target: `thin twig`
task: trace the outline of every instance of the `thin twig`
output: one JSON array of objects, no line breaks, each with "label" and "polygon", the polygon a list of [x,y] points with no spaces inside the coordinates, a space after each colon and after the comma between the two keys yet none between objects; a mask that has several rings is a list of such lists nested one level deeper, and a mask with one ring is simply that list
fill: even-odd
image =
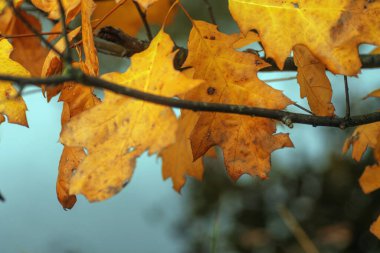
[{"label": "thin twig", "polygon": [[15,76],[5,75],[0,75],[0,80],[9,81],[17,83],[24,86],[32,84],[44,84],[48,86],[54,86],[60,83],[71,81],[77,82],[92,87],[102,88],[126,96],[152,103],[171,107],[191,110],[195,111],[214,112],[226,113],[256,117],[261,117],[285,122],[289,125],[296,123],[317,126],[337,127],[342,129],[371,123],[380,121],[380,112],[376,112],[357,116],[353,116],[349,119],[338,117],[329,117],[303,114],[279,110],[262,108],[231,104],[210,103],[198,101],[185,100],[157,95],[149,93],[123,86],[95,77],[87,75],[78,69],[71,69],[71,71],[64,76],[59,76],[44,78],[23,78]]},{"label": "thin twig", "polygon": [[315,114],[311,111],[300,105],[296,103],[292,104],[292,105],[297,107],[302,110],[312,115],[313,115]]},{"label": "thin twig", "polygon": [[19,18],[25,26],[39,38],[43,43],[43,44],[51,50],[52,50],[58,55],[62,58],[64,58],[64,55],[60,52],[45,38],[39,33],[39,31],[30,24],[17,9],[14,5],[12,0],[7,0],[8,4],[12,9],[17,18]]},{"label": "thin twig", "polygon": [[146,11],[144,12],[141,8],[138,3],[133,0],[132,0],[137,10],[144,25],[146,32],[148,40],[151,41],[153,40],[153,36],[149,25],[147,19],[146,15]]},{"label": "thin twig", "polygon": [[60,20],[62,28],[62,35],[64,38],[65,43],[66,47],[64,57],[63,59],[66,63],[67,64],[71,65],[73,60],[71,53],[70,44],[69,39],[67,35],[66,16],[65,12],[64,7],[61,0],[57,0],[59,8],[60,14]]},{"label": "thin twig", "polygon": [[207,7],[209,13],[210,19],[212,23],[212,24],[216,25],[217,24],[216,21],[213,11],[212,6],[209,2],[208,0],[203,0]]},{"label": "thin twig", "polygon": [[296,219],[290,211],[284,206],[279,206],[278,211],[284,222],[288,227],[289,229],[293,234],[302,248],[303,248],[306,253],[319,253],[318,249],[317,248],[313,242],[302,228]]},{"label": "thin twig", "polygon": [[[37,37],[37,35],[33,33],[26,33],[24,34],[20,34],[10,35],[4,34],[0,34],[0,38],[12,39],[15,38],[22,38],[33,37]],[[52,35],[61,34],[61,32],[42,32],[38,34],[42,35]]]},{"label": "thin twig", "polygon": [[295,76],[292,77],[278,78],[273,79],[261,80],[267,83],[273,82],[288,81],[297,79],[297,77]]},{"label": "thin twig", "polygon": [[348,79],[346,75],[344,77],[345,90],[346,106],[346,111],[345,118],[348,119],[350,118],[351,111],[350,106],[350,98],[349,94]]}]

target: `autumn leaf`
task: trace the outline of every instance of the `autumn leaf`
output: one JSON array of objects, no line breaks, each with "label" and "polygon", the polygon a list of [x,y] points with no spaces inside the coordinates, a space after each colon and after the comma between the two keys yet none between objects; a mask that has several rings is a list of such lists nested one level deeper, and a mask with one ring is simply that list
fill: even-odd
[{"label": "autumn leaf", "polygon": [[376,90],[367,95],[365,98],[371,97],[375,97],[380,98],[380,89]]},{"label": "autumn leaf", "polygon": [[[56,19],[55,20],[60,18],[60,13],[58,1],[50,0],[32,0],[30,1],[34,4],[33,5],[45,12],[48,13],[48,18],[52,19]],[[64,8],[66,16],[72,16],[70,17],[74,16],[69,14],[72,12],[78,13],[77,12],[77,8],[78,9],[81,3],[81,0],[62,0],[62,4]]]},{"label": "autumn leaf", "polygon": [[[88,155],[80,165],[71,181],[70,194],[77,194],[82,193],[91,201],[99,201],[110,197],[120,191],[125,184],[129,182],[134,170],[136,158],[147,150],[152,154],[158,152],[175,141],[175,134],[177,127],[177,120],[172,110],[169,108],[125,97],[106,91],[103,103],[88,110],[73,118],[65,127],[61,135],[61,142],[68,146],[85,147],[88,151]],[[189,79],[173,68],[173,60],[176,52],[172,52],[174,45],[169,36],[161,30],[151,43],[148,49],[131,57],[131,67],[124,73],[109,73],[101,77],[116,83],[151,93],[171,97],[183,93],[199,85],[202,81]]]},{"label": "autumn leaf", "polygon": [[311,109],[313,113],[319,116],[333,116],[335,108],[331,102],[332,94],[332,90],[330,82],[326,74],[325,67],[310,51],[308,48],[302,45],[297,45],[293,48],[294,52],[294,61],[298,69],[297,79],[300,86],[301,98],[307,97],[308,102]]},{"label": "autumn leaf", "polygon": [[[18,96],[17,90],[12,86],[11,82],[5,81],[0,81],[0,123],[5,121],[5,116],[7,116],[8,122],[25,126],[29,126],[28,125],[26,117],[26,112],[27,108],[24,101],[21,96]],[[18,63],[10,59],[10,55],[12,51],[12,45],[8,41],[4,39],[0,39],[0,74],[24,77],[29,77],[30,73]]]},{"label": "autumn leaf", "polygon": [[[42,69],[41,76],[45,77],[50,76],[61,73],[62,71],[62,60],[58,54],[52,50],[50,50],[46,58],[45,59]],[[58,85],[46,87],[43,87],[43,92],[44,96],[46,92],[47,101],[48,100],[49,102],[51,98],[55,96],[60,92],[62,88],[62,84]],[[54,45],[57,51],[61,53],[65,51],[66,47],[65,41],[63,37]],[[81,27],[79,27],[75,29],[68,33],[67,37],[69,41],[70,41],[76,37],[79,33],[81,29]]]},{"label": "autumn leaf", "polygon": [[138,3],[145,9],[146,9],[151,5],[157,2],[159,0],[132,0]]},{"label": "autumn leaf", "polygon": [[360,161],[364,152],[366,151],[367,147],[375,148],[376,145],[378,141],[378,134],[380,131],[380,122],[376,122],[374,123],[368,124],[357,127],[351,137],[346,140],[342,149],[343,153],[346,153],[351,145],[353,146],[352,156],[356,161]]},{"label": "autumn leaf", "polygon": [[[194,67],[194,77],[206,80],[204,84],[192,91],[188,97],[202,101],[218,103],[240,104],[273,109],[283,109],[292,102],[280,92],[269,86],[257,78],[257,71],[269,65],[261,59],[257,55],[235,51],[233,45],[239,38],[238,34],[228,35],[218,32],[216,26],[200,21],[194,21],[194,26],[191,32],[188,46],[189,54],[184,66]],[[286,134],[273,135],[276,131],[276,121],[262,118],[210,112],[202,112],[191,134],[191,143],[194,161],[205,154],[213,146],[218,145],[223,148],[224,159],[229,175],[235,180],[245,173],[252,175],[257,175],[262,178],[266,178],[270,168],[270,155],[274,150],[284,147],[292,147],[292,143]]]},{"label": "autumn leaf", "polygon": [[[13,50],[10,56],[12,59],[18,62],[31,73],[32,76],[40,76],[43,64],[49,50],[42,46],[39,38],[35,37],[28,37],[24,38],[13,38],[12,41]],[[17,35],[27,34],[31,32],[30,31],[21,20],[16,17],[11,9],[6,9],[0,16],[0,33],[5,34],[16,36]],[[20,10],[20,14],[26,19],[28,23],[32,25],[37,31],[41,31],[41,25],[37,18],[25,12]]]},{"label": "autumn leaf", "polygon": [[[69,193],[70,182],[73,175],[79,165],[85,157],[85,153],[82,147],[72,147],[64,146],[64,148],[61,156],[58,170],[57,185],[56,187],[58,200],[59,200],[64,209],[71,209],[74,205],[76,201],[76,196]],[[63,85],[59,101],[64,102],[61,120],[63,126],[73,117],[78,115],[82,112],[91,108],[101,102],[93,93],[93,88],[70,82],[68,82]],[[85,73],[89,73],[89,71],[86,64],[82,63],[80,67]]]},{"label": "autumn leaf", "polygon": [[[7,5],[7,0],[0,0],[0,14],[2,14],[2,12],[6,9]],[[19,7],[23,2],[23,0],[13,0],[13,3],[15,7]]]},{"label": "autumn leaf", "polygon": [[200,180],[203,178],[203,173],[204,169],[203,166],[202,159],[198,159],[194,162],[193,159],[190,141],[190,135],[198,119],[198,114],[190,111],[182,111],[181,116],[178,123],[178,128],[176,134],[176,141],[171,145],[163,150],[160,154],[162,158],[162,175],[165,180],[170,177],[173,182],[173,187],[176,191],[180,192],[186,180],[185,176],[188,175]]},{"label": "autumn leaf", "polygon": [[377,25],[380,21],[379,11],[380,7],[380,2],[376,1],[359,0],[323,1],[323,7],[320,0],[288,0],[284,1],[274,0],[229,0],[229,10],[244,34],[253,28],[258,32],[267,56],[273,58],[281,69],[284,65],[284,61],[295,45],[302,44],[308,47],[314,56],[318,58],[331,71],[336,74],[355,75],[359,73],[361,65],[357,48],[360,43],[367,43],[380,45],[380,30]]},{"label": "autumn leaf", "polygon": [[91,23],[91,15],[95,7],[95,3],[91,0],[81,0],[82,26],[82,37],[83,45],[85,56],[85,62],[88,69],[90,75],[97,76],[99,71],[98,62],[97,52],[94,43],[93,33]]},{"label": "autumn leaf", "polygon": [[[137,33],[143,25],[141,18],[132,1],[128,1],[125,3],[114,12],[107,19],[103,21],[100,27],[111,26],[119,28],[124,32],[132,36],[137,34]],[[172,0],[158,0],[148,8],[146,13],[147,19],[150,24],[162,24],[173,2]],[[92,18],[95,21],[101,18],[106,14],[116,5],[115,1],[111,0],[112,1],[98,1],[96,5],[97,5]],[[169,15],[168,22],[170,22],[174,16],[174,12]]]}]

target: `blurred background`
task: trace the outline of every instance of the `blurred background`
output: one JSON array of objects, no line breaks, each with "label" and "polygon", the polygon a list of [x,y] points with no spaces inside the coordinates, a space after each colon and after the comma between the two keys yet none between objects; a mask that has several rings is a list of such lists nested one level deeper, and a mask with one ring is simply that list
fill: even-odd
[{"label": "blurred background", "polygon": [[[56,199],[55,188],[58,164],[63,147],[59,142],[61,105],[55,97],[49,104],[39,92],[24,97],[29,109],[28,114],[29,128],[4,123],[0,127],[0,190],[6,201],[0,203],[0,253],[40,253],[55,252],[59,253],[142,252],[182,252],[186,253],[217,252],[258,252],[262,253],[287,252],[380,252],[379,242],[369,231],[369,226],[380,213],[380,193],[365,195],[358,186],[358,179],[366,165],[373,163],[371,153],[367,152],[362,162],[356,163],[347,155],[340,153],[344,140],[352,131],[297,125],[292,129],[279,125],[278,132],[289,132],[296,148],[279,150],[273,153],[270,178],[264,181],[244,175],[235,185],[227,176],[221,157],[206,160],[205,180],[201,183],[188,177],[188,182],[180,195],[173,190],[171,180],[163,181],[161,174],[161,161],[155,157],[144,156],[139,158],[133,179],[125,189],[112,199],[99,203],[90,204],[80,195],[75,207],[69,211],[64,211]],[[380,83],[377,70],[363,70],[359,77],[349,78],[352,114],[371,112],[380,108],[379,102],[374,99],[362,100],[371,91],[380,88]],[[221,31],[228,33],[239,32],[228,11],[227,0],[209,0]],[[179,10],[175,19],[167,29],[177,44],[185,46],[191,24]],[[333,101],[337,115],[344,115],[345,110],[343,77],[329,74],[334,93]],[[274,87],[283,91],[288,97],[307,108],[307,101],[299,98],[299,88],[296,80],[269,82]],[[102,72],[123,71],[129,66],[129,60],[100,54]],[[195,19],[210,20],[207,6],[203,0],[182,0],[185,7]],[[296,72],[274,73],[258,73],[262,81],[295,76]],[[371,46],[364,45],[360,48],[362,53],[370,52]],[[145,39],[145,34],[142,30],[138,36]],[[26,90],[37,90],[34,86]],[[289,107],[293,112],[299,109]]]}]

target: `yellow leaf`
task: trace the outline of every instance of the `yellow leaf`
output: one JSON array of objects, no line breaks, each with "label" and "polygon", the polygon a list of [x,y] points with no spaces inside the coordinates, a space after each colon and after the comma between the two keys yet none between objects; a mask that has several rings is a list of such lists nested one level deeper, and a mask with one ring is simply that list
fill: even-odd
[{"label": "yellow leaf", "polygon": [[313,0],[229,0],[229,10],[244,34],[253,29],[257,30],[266,52],[266,56],[274,59],[281,69],[284,65],[284,61],[295,45],[300,44],[307,46],[316,57],[331,71],[336,74],[355,75],[359,73],[361,65],[357,48],[360,43],[367,43],[380,45],[380,29],[378,25],[380,18],[379,12],[380,2],[376,1],[358,0],[354,1],[350,0],[325,1]]},{"label": "yellow leaf", "polygon": [[[17,90],[12,86],[11,82],[5,81],[0,81],[0,123],[5,121],[5,116],[7,116],[8,122],[17,124],[25,126],[29,126],[28,125],[26,117],[26,112],[27,108],[21,96],[18,96]],[[3,39],[0,42],[0,74],[7,75],[17,76],[22,77],[29,77],[31,74],[18,63],[14,61],[9,58],[12,50],[12,46],[7,40]]]},{"label": "yellow leaf", "polygon": [[298,69],[297,79],[300,86],[301,92],[301,98],[307,97],[309,105],[313,113],[319,116],[333,116],[335,108],[331,102],[332,94],[332,90],[330,82],[326,74],[325,66],[312,54],[308,48],[302,45],[297,45],[293,48],[294,52],[294,61]]},{"label": "yellow leaf", "polygon": [[[71,182],[70,193],[75,194],[82,193],[91,201],[99,201],[110,197],[120,191],[125,184],[129,182],[133,172],[136,158],[148,149],[150,154],[160,151],[175,141],[175,134],[177,127],[177,120],[173,112],[170,108],[156,105],[142,101],[129,98],[106,91],[103,103],[74,117],[64,128],[61,137],[61,142],[68,146],[85,147],[89,154],[80,165]],[[124,73],[109,73],[101,77],[116,83],[150,93],[172,97],[184,93],[200,84],[201,80],[191,80],[173,68],[173,60],[176,52],[172,52],[174,45],[169,36],[161,30],[151,43],[148,49],[131,57],[131,67]]]},{"label": "yellow leaf", "polygon": [[[239,34],[229,35],[218,32],[216,26],[200,21],[194,21],[194,26],[191,32],[188,46],[189,54],[184,66],[194,67],[194,77],[206,80],[204,84],[190,92],[187,97],[207,102],[237,104],[241,104],[272,109],[283,109],[292,102],[279,91],[272,88],[257,78],[257,70],[269,65],[261,59],[257,55],[235,51],[233,45],[239,38]],[[224,159],[229,175],[235,180],[245,173],[266,178],[270,168],[270,155],[274,150],[284,147],[291,147],[292,143],[286,134],[273,135],[276,131],[276,121],[268,119],[211,112],[202,112],[191,134],[191,144],[195,161],[205,154],[212,146],[218,145],[223,148]]]},{"label": "yellow leaf", "polygon": [[[7,0],[0,0],[0,14],[2,14],[3,10],[5,10],[7,6]],[[19,7],[23,2],[23,0],[13,0],[13,3],[15,7]]]}]

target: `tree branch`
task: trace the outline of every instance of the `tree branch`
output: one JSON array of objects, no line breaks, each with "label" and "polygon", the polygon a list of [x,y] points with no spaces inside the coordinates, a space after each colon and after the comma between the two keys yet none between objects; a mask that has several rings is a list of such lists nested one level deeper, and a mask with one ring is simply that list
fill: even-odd
[{"label": "tree branch", "polygon": [[186,109],[196,111],[201,111],[227,113],[267,118],[281,121],[290,127],[295,123],[317,126],[337,127],[343,129],[375,122],[380,121],[380,112],[376,112],[368,114],[353,116],[349,118],[329,117],[310,115],[303,114],[285,111],[239,105],[229,104],[209,103],[198,101],[193,101],[167,97],[152,94],[131,88],[123,86],[95,77],[87,75],[80,70],[73,68],[63,76],[57,76],[45,78],[24,78],[6,75],[0,75],[0,80],[15,82],[21,85],[40,84],[44,84],[48,86],[54,86],[64,82],[71,81],[77,82],[88,86],[101,88],[144,101],[175,108]]},{"label": "tree branch", "polygon": [[146,15],[146,11],[143,11],[138,3],[134,0],[132,0],[132,1],[135,6],[144,25],[146,32],[148,40],[151,41],[153,40],[153,36],[149,25],[148,22]]},{"label": "tree branch", "polygon": [[[142,40],[137,39],[124,33],[120,30],[114,28],[110,26],[101,29],[96,36],[103,39],[108,40],[115,44],[115,52],[112,52],[112,47],[108,47],[107,52],[112,55],[123,57],[129,57],[136,53],[140,52],[149,46],[149,42]],[[259,71],[261,72],[280,71],[297,71],[297,67],[294,63],[293,57],[288,57],[285,62],[284,67],[282,70],[279,69],[273,59],[269,58],[264,60],[272,65]],[[362,68],[365,69],[380,68],[380,55],[360,55],[360,59],[362,63]],[[183,60],[182,60],[175,59],[175,68],[180,70]],[[129,52],[128,55],[120,55],[119,45],[125,48],[125,51]],[[184,55],[188,54],[186,48],[178,48],[182,51],[184,51]],[[100,52],[103,49],[98,48]],[[96,46],[100,46],[99,44]]]}]

